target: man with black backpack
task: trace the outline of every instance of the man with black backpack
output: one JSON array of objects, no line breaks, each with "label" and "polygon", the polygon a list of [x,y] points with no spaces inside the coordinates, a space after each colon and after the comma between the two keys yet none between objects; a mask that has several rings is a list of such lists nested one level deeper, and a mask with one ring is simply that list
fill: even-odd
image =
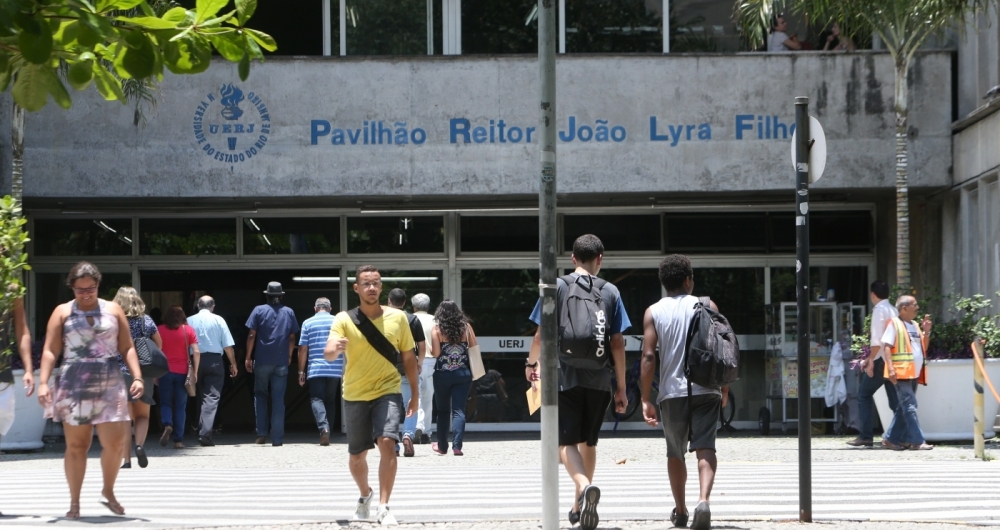
[{"label": "man with black backpack", "polygon": [[[418,407],[417,362],[414,352],[414,342],[405,312],[379,304],[382,285],[380,274],[374,266],[364,265],[357,269],[354,290],[360,297],[360,307],[336,314],[324,353],[325,360],[334,361],[342,354],[346,355],[343,379],[343,396],[350,471],[360,491],[354,520],[369,519],[374,492],[368,481],[367,452],[377,446],[380,455],[379,474],[380,493],[376,521],[383,526],[398,524],[388,505],[396,475],[397,461],[395,446],[400,440],[399,433],[402,418],[414,415]],[[405,372],[412,396],[404,410],[400,391],[401,371]]]},{"label": "man with black backpack", "polygon": [[[596,463],[596,445],[605,414],[612,400],[611,374],[608,360],[612,358],[618,386],[614,393],[615,410],[623,413],[628,403],[625,394],[625,344],[622,332],[631,326],[618,290],[614,285],[596,277],[601,267],[604,249],[602,242],[596,236],[588,234],[577,238],[573,246],[572,261],[576,267],[575,272],[557,279],[557,316],[559,324],[559,391],[558,406],[560,459],[576,486],[576,501],[567,516],[571,525],[579,524],[585,530],[594,530],[600,521],[596,510],[601,491],[592,484]],[[526,364],[526,376],[533,385],[539,380],[539,363],[541,340],[540,330],[535,334]],[[537,324],[541,323],[540,300],[536,305],[530,319]]]},{"label": "man with black backpack", "polygon": [[[644,336],[641,369],[641,390],[644,420],[652,427],[662,424],[667,446],[668,475],[675,504],[670,520],[675,527],[686,527],[689,515],[685,502],[686,466],[684,460],[685,452],[697,452],[700,488],[699,502],[693,513],[692,529],[709,530],[711,518],[709,500],[717,466],[715,447],[717,422],[728,393],[728,387],[703,386],[691,380],[688,375],[692,367],[689,344],[694,338],[690,332],[693,320],[697,325],[699,313],[706,304],[710,307],[709,316],[719,318],[729,327],[713,302],[691,296],[694,287],[693,272],[690,259],[681,255],[669,255],[663,259],[659,267],[659,278],[668,295],[647,309],[644,316]],[[658,344],[660,357],[658,406],[648,399],[657,365],[657,348]],[[735,365],[717,372],[734,378]],[[735,345],[735,337],[729,328],[729,336],[722,337]],[[710,346],[704,350],[716,350]],[[735,352],[738,359],[738,345]]]}]

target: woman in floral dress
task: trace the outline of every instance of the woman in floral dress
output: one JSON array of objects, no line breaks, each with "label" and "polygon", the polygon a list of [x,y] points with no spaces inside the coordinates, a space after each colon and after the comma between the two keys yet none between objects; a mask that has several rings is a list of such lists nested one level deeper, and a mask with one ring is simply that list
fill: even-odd
[{"label": "woman in floral dress", "polygon": [[[100,503],[117,515],[124,515],[124,509],[114,496],[114,487],[129,426],[128,397],[138,398],[144,393],[141,371],[124,312],[117,304],[100,299],[97,294],[102,274],[89,262],[80,262],[71,269],[66,284],[74,291],[74,300],[58,306],[49,319],[43,353],[38,398],[45,410],[45,417],[62,423],[66,441],[65,470],[71,497],[71,506],[65,517],[75,519],[80,518],[80,494],[85,473],[88,453],[95,427],[102,447],[101,464],[104,480]],[[126,385],[117,361],[120,352],[134,377],[130,390]],[[60,354],[64,356],[61,372],[50,389],[47,383]]]}]

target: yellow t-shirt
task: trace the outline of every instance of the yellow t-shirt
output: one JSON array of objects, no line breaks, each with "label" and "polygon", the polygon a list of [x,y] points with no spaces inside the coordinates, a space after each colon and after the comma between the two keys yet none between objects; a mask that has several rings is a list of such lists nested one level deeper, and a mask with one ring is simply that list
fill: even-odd
[{"label": "yellow t-shirt", "polygon": [[[348,339],[345,355],[345,366],[343,376],[343,398],[348,401],[370,401],[385,395],[400,393],[401,378],[396,368],[391,364],[370,344],[345,311],[336,315],[330,334],[330,339],[343,337]],[[415,345],[405,313],[396,309],[383,306],[383,315],[372,322],[401,353],[413,349]]]}]

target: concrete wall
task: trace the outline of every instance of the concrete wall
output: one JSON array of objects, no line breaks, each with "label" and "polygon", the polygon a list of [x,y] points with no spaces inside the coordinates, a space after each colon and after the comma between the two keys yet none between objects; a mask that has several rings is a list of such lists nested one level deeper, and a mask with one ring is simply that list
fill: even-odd
[{"label": "concrete wall", "polygon": [[[254,67],[249,80],[240,84],[234,66],[220,62],[198,76],[169,76],[161,86],[162,98],[146,129],[133,127],[131,107],[104,102],[92,91],[74,94],[74,107],[66,112],[52,105],[28,118],[25,195],[30,198],[175,197],[455,196],[532,194],[537,192],[537,146],[524,143],[527,127],[537,127],[537,63],[534,58],[518,57],[276,59]],[[825,175],[817,186],[826,190],[893,187],[893,70],[887,53],[861,52],[852,54],[756,54],[717,56],[571,56],[558,59],[558,126],[568,140],[570,118],[577,123],[577,135],[559,147],[560,193],[770,191],[791,188],[788,128],[794,121],[794,96],[810,95],[812,113],[824,124],[830,152]],[[912,75],[910,184],[916,188],[950,184],[951,59],[947,53],[920,53],[915,59]],[[367,120],[390,128],[393,144],[365,145],[362,131]],[[221,87],[232,84],[243,92],[237,110],[223,106]],[[581,141],[580,132],[608,126],[610,141]],[[500,143],[498,127],[502,118],[508,135],[518,126],[522,141]],[[337,129],[345,130],[344,145],[332,145]],[[454,130],[464,128],[468,119],[469,142]],[[405,134],[408,143],[399,146],[396,134]],[[495,123],[493,143],[488,130],[490,119]],[[483,127],[479,144],[473,129]]]},{"label": "concrete wall", "polygon": [[961,130],[955,134],[953,143],[954,155],[953,185],[960,185],[989,172],[995,172],[1000,165],[1000,152],[997,148],[1000,143],[1000,112],[995,112]]},{"label": "concrete wall", "polygon": [[997,22],[995,5],[990,13],[975,17],[969,16],[958,37],[958,69],[960,73],[958,80],[958,111],[960,117],[965,116],[985,103],[983,99],[989,89],[1000,84],[1000,26]]}]

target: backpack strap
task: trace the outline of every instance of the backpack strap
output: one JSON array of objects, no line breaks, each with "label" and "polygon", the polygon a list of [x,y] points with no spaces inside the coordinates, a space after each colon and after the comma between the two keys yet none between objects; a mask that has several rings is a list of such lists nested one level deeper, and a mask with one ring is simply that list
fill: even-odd
[{"label": "backpack strap", "polygon": [[395,368],[399,360],[399,352],[365,314],[360,311],[360,307],[356,307],[346,312],[352,321],[373,348],[381,354],[383,358]]}]

